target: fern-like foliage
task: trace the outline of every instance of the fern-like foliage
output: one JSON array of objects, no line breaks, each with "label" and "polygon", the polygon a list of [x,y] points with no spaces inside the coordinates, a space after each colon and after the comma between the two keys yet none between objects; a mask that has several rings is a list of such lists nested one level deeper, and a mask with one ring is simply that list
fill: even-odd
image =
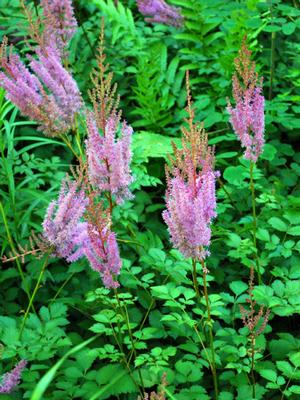
[{"label": "fern-like foliage", "polygon": [[132,97],[137,104],[131,114],[139,118],[132,123],[136,127],[142,127],[159,132],[169,124],[174,118],[173,113],[170,111],[179,97],[185,72],[179,69],[179,58],[176,56],[168,63],[167,47],[163,44],[158,42],[149,48],[147,55],[143,58],[139,58],[136,67],[136,83],[133,87],[134,96]]}]

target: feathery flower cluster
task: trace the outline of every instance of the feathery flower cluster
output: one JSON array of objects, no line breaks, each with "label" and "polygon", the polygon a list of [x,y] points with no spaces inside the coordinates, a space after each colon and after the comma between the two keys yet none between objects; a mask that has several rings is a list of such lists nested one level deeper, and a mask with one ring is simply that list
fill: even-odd
[{"label": "feathery flower cluster", "polygon": [[251,51],[247,48],[245,39],[239,52],[239,56],[235,60],[235,64],[236,72],[233,76],[233,95],[236,105],[234,108],[229,103],[227,108],[230,115],[230,121],[237,136],[241,142],[242,146],[246,148],[244,155],[246,159],[256,162],[263,149],[264,141],[264,98],[262,94],[262,80],[258,81],[258,75],[255,71],[255,63],[251,61]]},{"label": "feathery flower cluster", "polygon": [[129,184],[132,182],[132,178],[130,168],[130,163],[132,155],[130,148],[132,133],[132,128],[124,122],[121,126],[121,136],[117,139],[117,132],[120,124],[118,116],[114,115],[109,118],[106,124],[104,135],[100,136],[93,114],[91,113],[87,115],[88,138],[86,144],[86,148],[88,163],[90,182],[99,193],[107,191],[114,195],[118,204],[122,203],[126,199],[132,198],[132,195],[128,188]]},{"label": "feathery flower cluster", "polygon": [[56,46],[59,50],[63,52],[66,46],[73,36],[76,31],[77,26],[77,22],[74,15],[74,11],[71,0],[41,0],[41,5],[43,9],[44,21],[44,30],[43,35],[46,41],[50,39],[55,41]]},{"label": "feathery flower cluster", "polygon": [[84,190],[80,189],[79,185],[76,181],[72,182],[68,176],[62,182],[58,200],[52,201],[49,206],[43,224],[43,230],[42,237],[54,251],[53,255],[64,258],[69,262],[75,261],[84,256],[88,238],[87,231],[87,223],[81,221],[89,201],[85,196]]},{"label": "feathery flower cluster", "polygon": [[20,382],[21,374],[23,370],[26,366],[27,362],[26,360],[21,360],[11,371],[5,374],[2,378],[2,382],[0,385],[0,393],[10,393]]},{"label": "feathery flower cluster", "polygon": [[188,75],[187,76],[187,82],[188,102],[187,111],[189,115],[188,124],[189,128],[182,128],[183,137],[182,142],[182,149],[178,149],[174,144],[174,157],[171,161],[171,167],[167,167],[166,171],[167,177],[167,184],[166,201],[167,209],[163,213],[163,218],[167,225],[174,247],[180,250],[185,257],[190,257],[200,259],[204,259],[209,253],[207,248],[210,244],[211,232],[210,224],[212,219],[216,216],[216,206],[215,181],[217,174],[214,170],[214,158],[213,149],[208,146],[208,142],[207,135],[202,127],[194,123],[194,112],[191,101],[189,90]]},{"label": "feathery flower cluster", "polygon": [[[98,193],[108,192],[109,199],[113,195],[118,205],[126,199],[131,199],[132,195],[128,187],[133,180],[131,175],[130,164],[132,155],[130,147],[133,129],[124,122],[120,124],[121,116],[121,111],[118,112],[119,98],[116,94],[117,86],[112,84],[113,76],[112,72],[107,73],[109,65],[105,61],[106,57],[104,51],[104,25],[102,25],[100,40],[100,45],[98,49],[97,60],[98,68],[94,70],[91,77],[94,87],[89,93],[90,98],[93,105],[93,113],[87,113],[87,124],[88,138],[86,142],[86,149],[88,164],[88,170],[90,182]],[[121,132],[118,138],[118,131]]]},{"label": "feathery flower cluster", "polygon": [[137,0],[138,10],[139,8],[140,13],[147,17],[144,19],[148,22],[158,23],[175,26],[177,27],[181,27],[183,23],[183,17],[180,13],[180,9],[177,8],[168,4],[163,0]]},{"label": "feathery flower cluster", "polygon": [[118,274],[119,276],[122,263],[120,257],[115,233],[111,231],[110,226],[111,226],[110,215],[104,210],[101,202],[96,204],[95,195],[89,195],[89,203],[86,215],[88,220],[88,240],[87,245],[85,248],[85,254],[90,263],[92,269],[99,272],[106,288],[115,288],[119,286],[118,282],[114,279]]},{"label": "feathery flower cluster", "polygon": [[65,259],[69,262],[73,262],[83,257],[87,258],[92,268],[100,273],[105,287],[110,288],[116,288],[119,284],[115,281],[115,277],[120,273],[121,265],[121,261],[115,234],[110,229],[111,224],[109,215],[103,208],[101,202],[96,203],[95,192],[86,197],[84,189],[80,187],[80,182],[72,180],[67,176],[62,183],[58,200],[50,202],[43,224],[43,232],[38,244],[42,246],[41,250],[43,251],[47,248],[52,250],[52,255],[61,257]]},{"label": "feathery flower cluster", "polygon": [[256,302],[254,299],[253,291],[254,289],[254,268],[251,266],[250,271],[249,288],[248,290],[249,298],[245,300],[250,304],[250,309],[246,310],[241,304],[240,309],[242,319],[244,326],[248,328],[250,332],[250,336],[255,337],[259,336],[263,332],[267,325],[270,313],[270,310],[268,309],[265,311],[262,305],[256,313],[256,309],[255,311]]},{"label": "feathery flower cluster", "polygon": [[62,65],[61,58],[58,50],[53,46],[48,46],[43,49],[40,48],[36,49],[37,59],[30,58],[30,68],[35,73],[31,73],[25,66],[18,55],[11,53],[7,56],[7,40],[5,39],[0,48],[0,65],[4,72],[0,72],[0,84],[7,92],[7,98],[13,102],[20,110],[22,114],[38,122],[39,126],[39,130],[50,136],[55,136],[64,133],[70,129],[74,121],[75,114],[79,111],[82,104],[80,93],[76,83],[70,74]]}]

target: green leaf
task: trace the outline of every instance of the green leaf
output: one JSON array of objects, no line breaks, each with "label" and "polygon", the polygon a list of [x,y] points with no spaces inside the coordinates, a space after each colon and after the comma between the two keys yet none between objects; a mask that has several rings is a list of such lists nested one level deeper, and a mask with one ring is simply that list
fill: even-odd
[{"label": "green leaf", "polygon": [[54,378],[58,370],[62,365],[68,357],[74,354],[85,347],[99,337],[99,335],[97,335],[83,342],[76,346],[65,354],[40,380],[36,386],[31,396],[30,400],[41,400],[43,399],[43,395]]},{"label": "green leaf", "polygon": [[296,236],[300,236],[300,226],[295,226],[290,228],[289,228],[287,232],[289,235]]},{"label": "green leaf", "polygon": [[221,400],[234,400],[233,394],[229,392],[222,391],[219,396],[218,399]]},{"label": "green leaf", "polygon": [[276,383],[277,376],[276,372],[270,369],[261,369],[263,370],[259,370],[260,375],[264,378],[274,383]]},{"label": "green leaf", "polygon": [[245,178],[246,169],[242,166],[230,166],[226,168],[223,175],[226,180],[230,183],[236,186],[240,186],[243,182]]},{"label": "green leaf", "polygon": [[276,365],[281,372],[289,378],[291,378],[292,377],[294,373],[294,369],[292,367],[289,363],[290,362],[284,361],[278,361],[277,360]]},{"label": "green leaf", "polygon": [[300,368],[300,352],[296,352],[298,353],[295,353],[290,356],[289,357],[290,361],[294,364],[294,366],[298,368],[299,366]]},{"label": "green leaf", "polygon": [[269,161],[273,160],[277,152],[277,149],[273,146],[270,144],[266,143],[263,148],[263,152],[261,156],[261,158]]},{"label": "green leaf", "polygon": [[290,35],[294,32],[296,28],[296,24],[293,22],[289,22],[285,24],[282,27],[282,32],[286,35]]},{"label": "green leaf", "polygon": [[248,289],[248,285],[245,283],[241,281],[233,281],[235,282],[231,282],[229,286],[230,286],[230,289],[234,292],[236,296],[238,296],[242,293],[246,291]]},{"label": "green leaf", "polygon": [[141,149],[144,157],[161,157],[165,158],[173,153],[172,142],[179,146],[181,142],[176,138],[171,138],[171,137],[149,132],[140,132],[133,135],[133,150],[137,148]]},{"label": "green leaf", "polygon": [[271,217],[268,221],[268,223],[275,229],[284,232],[286,232],[288,227],[286,223],[279,218],[277,217]]},{"label": "green leaf", "polygon": [[300,386],[294,385],[293,385],[289,387],[289,390],[293,393],[300,394]]}]

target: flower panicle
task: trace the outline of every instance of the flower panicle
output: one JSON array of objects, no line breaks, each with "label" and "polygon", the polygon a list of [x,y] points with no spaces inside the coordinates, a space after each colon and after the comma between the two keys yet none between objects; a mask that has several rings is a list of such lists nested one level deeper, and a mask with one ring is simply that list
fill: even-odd
[{"label": "flower panicle", "polygon": [[118,246],[115,233],[111,231],[111,219],[109,210],[105,209],[102,202],[97,202],[95,193],[91,193],[89,196],[89,203],[87,209],[86,216],[87,220],[88,242],[85,248],[85,254],[90,263],[92,269],[98,272],[101,276],[104,286],[108,288],[117,288],[119,285],[116,278],[120,273],[122,263],[120,258]]},{"label": "flower panicle", "polygon": [[41,5],[43,9],[43,26],[44,24],[43,36],[45,41],[54,40],[57,48],[61,51],[62,55],[64,53],[69,41],[71,40],[76,31],[77,27],[77,23],[76,19],[74,15],[74,11],[71,0],[41,0]]},{"label": "flower panicle", "polygon": [[100,193],[106,192],[111,199],[112,195],[117,203],[120,204],[126,199],[130,199],[133,197],[129,189],[129,186],[133,179],[131,174],[130,165],[132,155],[130,146],[133,130],[125,121],[121,123],[121,111],[118,111],[119,97],[116,93],[117,86],[112,84],[113,76],[112,72],[107,72],[108,66],[105,61],[104,42],[104,23],[102,23],[99,51],[97,59],[98,65],[98,70],[93,72],[92,76],[92,80],[94,87],[89,93],[93,106],[93,112],[87,112],[87,127],[88,137],[86,143],[86,148],[88,164],[88,171],[90,182],[94,189]]},{"label": "flower panicle", "polygon": [[189,77],[187,73],[187,110],[190,117],[186,120],[188,127],[182,128],[182,148],[179,149],[174,143],[173,147],[174,151],[174,156],[170,158],[170,165],[166,167],[167,184],[166,199],[166,204],[167,208],[163,213],[163,218],[167,225],[174,247],[180,250],[185,257],[191,257],[195,259],[203,260],[209,253],[208,248],[210,244],[211,232],[211,221],[216,215],[216,205],[215,182],[218,173],[214,171],[214,149],[208,146],[208,139],[205,131],[202,126],[194,122],[194,112],[190,95],[189,86]]},{"label": "flower panicle", "polygon": [[130,163],[132,155],[130,147],[131,143],[132,128],[124,122],[120,127],[121,135],[117,138],[117,132],[119,127],[118,118],[115,116],[111,116],[106,125],[106,136],[100,136],[93,113],[87,115],[88,138],[86,142],[87,156],[90,182],[99,193],[107,192],[111,194],[115,197],[117,204],[121,204],[126,199],[130,199],[133,197],[129,189],[129,186],[133,179],[131,175],[130,167]]},{"label": "flower panicle", "polygon": [[56,136],[67,132],[73,125],[75,116],[79,111],[82,105],[81,95],[76,83],[68,71],[63,67],[61,57],[57,48],[53,44],[43,48],[37,47],[35,51],[37,57],[28,56],[30,70],[24,65],[19,56],[10,50],[8,55],[7,48],[7,39],[4,38],[0,50],[0,84],[7,92],[6,97],[16,105],[24,115],[36,121],[39,125],[38,129],[42,131],[49,136]]},{"label": "flower panicle", "polygon": [[264,141],[264,128],[265,124],[264,119],[264,97],[262,93],[262,79],[259,79],[258,74],[255,70],[255,62],[251,60],[251,52],[248,48],[246,42],[246,38],[244,38],[238,57],[234,61],[236,71],[233,76],[232,80],[233,84],[233,97],[235,101],[235,108],[228,102],[227,109],[230,115],[230,121],[237,136],[245,150],[244,157],[252,161],[256,162],[263,149]]},{"label": "flower panicle", "polygon": [[268,308],[265,312],[264,306],[261,306],[258,311],[255,310],[256,302],[254,299],[253,291],[254,289],[254,269],[252,266],[250,269],[250,274],[248,291],[249,297],[246,301],[250,306],[249,310],[247,310],[240,304],[240,310],[241,316],[244,326],[248,328],[252,336],[255,337],[259,336],[265,329],[269,319],[270,311]]},{"label": "flower panicle", "polygon": [[138,9],[142,15],[146,16],[145,21],[155,23],[159,23],[173,26],[178,27],[182,27],[184,19],[181,13],[179,8],[172,6],[168,4],[163,0],[137,0]]},{"label": "flower panicle", "polygon": [[26,366],[27,365],[27,361],[25,360],[21,360],[11,371],[6,373],[2,378],[2,381],[0,385],[0,393],[11,393],[20,382],[22,372]]},{"label": "flower panicle", "polygon": [[88,202],[84,190],[80,187],[80,183],[76,181],[71,181],[68,175],[62,183],[58,199],[51,202],[48,208],[43,224],[43,229],[42,238],[44,243],[48,243],[49,249],[53,249],[53,255],[64,258],[69,262],[74,262],[85,255],[84,250],[88,240],[87,229],[87,223],[82,221]]},{"label": "flower panicle", "polygon": [[113,115],[119,122],[121,118],[121,109],[119,112],[118,110],[120,98],[117,92],[117,83],[113,84],[113,72],[109,72],[109,65],[106,61],[104,37],[104,21],[102,18],[101,32],[99,42],[98,53],[96,57],[97,65],[97,69],[93,69],[91,76],[91,80],[93,84],[93,88],[89,92],[89,96],[93,106],[95,120],[98,130],[100,130],[104,137],[106,134],[106,127],[108,119]]}]

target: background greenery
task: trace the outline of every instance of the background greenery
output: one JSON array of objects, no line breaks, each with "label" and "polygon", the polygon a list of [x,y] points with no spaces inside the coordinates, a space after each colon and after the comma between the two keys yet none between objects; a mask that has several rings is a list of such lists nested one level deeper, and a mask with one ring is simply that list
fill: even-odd
[{"label": "background greenery", "polygon": [[[209,133],[210,143],[216,145],[216,168],[221,171],[218,193],[218,217],[214,223],[211,255],[208,259],[210,299],[213,319],[221,400],[253,399],[249,373],[250,369],[248,331],[242,323],[238,304],[246,304],[249,272],[253,254],[251,204],[249,188],[249,163],[242,158],[240,146],[228,122],[225,99],[231,95],[231,80],[234,58],[246,33],[260,75],[264,77],[264,93],[266,100],[266,141],[265,150],[254,171],[255,187],[257,196],[259,261],[264,271],[263,284],[255,286],[254,297],[258,304],[267,306],[271,312],[267,329],[257,338],[255,359],[256,399],[300,399],[300,347],[299,324],[300,300],[300,225],[299,196],[300,155],[296,145],[299,138],[300,85],[299,44],[300,11],[298,1],[216,0],[173,0],[168,2],[181,7],[185,20],[184,27],[179,29],[145,23],[134,0],[119,1],[117,7],[112,0],[78,0],[74,2],[79,28],[70,45],[70,58],[73,72],[84,97],[91,85],[89,74],[95,63],[95,54],[101,26],[101,17],[105,16],[106,54],[119,89],[123,114],[135,130],[133,146],[134,200],[113,211],[123,262],[118,303],[113,293],[102,287],[98,275],[82,261],[70,265],[62,260],[51,259],[21,335],[20,331],[24,314],[44,261],[29,257],[25,263],[3,264],[0,272],[1,292],[0,318],[1,366],[3,374],[21,358],[29,360],[21,384],[12,395],[2,395],[2,399],[136,399],[141,376],[146,392],[156,389],[163,373],[167,373],[167,398],[179,400],[203,400],[213,398],[212,380],[205,352],[200,342],[206,339],[201,332],[206,320],[205,303],[197,304],[191,277],[191,262],[172,249],[161,216],[164,205],[164,166],[166,157],[171,151],[171,141],[180,137],[180,126],[185,116],[185,71],[189,69],[197,120],[203,121]],[[0,141],[1,253],[17,252],[17,244],[26,245],[31,231],[39,232],[46,208],[58,191],[61,179],[75,161],[62,141],[45,137],[36,131],[34,123],[24,119],[0,90]],[[0,36],[6,34],[20,52],[25,54],[27,25],[18,0],[1,0],[0,17]],[[132,352],[132,337],[137,350]]]}]

